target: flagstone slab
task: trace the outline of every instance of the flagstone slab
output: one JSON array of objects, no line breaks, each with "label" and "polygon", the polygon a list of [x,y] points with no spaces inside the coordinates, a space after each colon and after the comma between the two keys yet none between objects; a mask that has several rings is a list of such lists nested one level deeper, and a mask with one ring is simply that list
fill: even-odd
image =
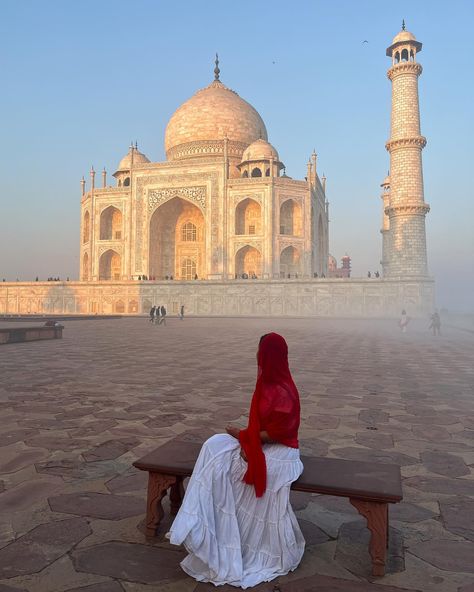
[{"label": "flagstone slab", "polygon": [[470,470],[461,457],[447,453],[430,451],[421,452],[421,458],[424,465],[429,471],[449,477],[459,477],[470,474]]},{"label": "flagstone slab", "polygon": [[412,427],[412,431],[414,435],[422,440],[429,440],[434,442],[438,442],[442,440],[449,440],[451,436],[450,432],[445,428],[441,426],[434,426],[418,425]]},{"label": "flagstone slab", "polygon": [[186,578],[178,563],[185,557],[185,552],[181,550],[169,550],[164,548],[121,542],[110,542],[74,551],[72,555],[74,564],[77,571],[97,574],[132,582],[157,585],[161,582],[174,581]]},{"label": "flagstone slab", "polygon": [[439,540],[430,540],[432,541],[422,542],[414,546],[409,548],[409,552],[440,569],[448,571],[457,572],[474,573],[474,543],[470,542]]},{"label": "flagstone slab", "polygon": [[55,521],[40,525],[0,550],[0,579],[11,578],[22,575],[36,573],[69,551],[79,542],[92,532],[88,522],[83,518],[74,518],[65,520]]},{"label": "flagstone slab", "polygon": [[93,420],[82,424],[78,427],[74,429],[69,431],[71,437],[76,438],[80,438],[89,436],[93,435],[97,435],[118,425],[118,422],[114,420]]},{"label": "flagstone slab", "polygon": [[3,452],[0,462],[0,474],[14,473],[19,471],[24,468],[34,464],[38,461],[47,457],[48,453],[43,449],[32,449],[28,450],[11,451],[7,456]]},{"label": "flagstone slab", "polygon": [[420,506],[407,502],[403,502],[396,504],[389,504],[389,510],[390,520],[394,520],[404,522],[415,523],[430,519],[438,515],[434,513],[434,512]]},{"label": "flagstone slab", "polygon": [[23,441],[27,438],[39,434],[38,430],[34,429],[18,429],[10,431],[0,434],[0,447],[8,446],[17,442]]},{"label": "flagstone slab", "polygon": [[355,439],[357,443],[366,447],[373,448],[378,450],[380,449],[393,448],[394,444],[393,439],[391,435],[382,433],[378,433],[374,431],[369,431],[365,432],[360,432],[356,434]]},{"label": "flagstone slab", "polygon": [[141,441],[137,438],[130,437],[128,438],[123,438],[115,440],[109,440],[89,450],[82,455],[87,462],[116,459],[135,447],[139,445]]},{"label": "flagstone slab", "polygon": [[12,513],[27,509],[42,500],[46,500],[47,496],[58,490],[59,484],[39,479],[26,481],[0,494],[0,515],[4,513]]},{"label": "flagstone slab", "polygon": [[111,494],[105,494],[93,492],[82,492],[78,493],[63,494],[49,498],[49,504],[53,512],[58,512],[108,520],[120,520],[132,516],[139,515],[145,512],[145,505],[143,499],[130,496],[122,496]]},{"label": "flagstone slab", "polygon": [[124,592],[124,589],[119,582],[112,580],[111,581],[94,584],[83,587],[70,589],[64,592]]},{"label": "flagstone slab", "polygon": [[462,498],[457,498],[440,500],[440,509],[443,522],[446,528],[452,532],[460,535],[469,540],[474,542],[474,499]]},{"label": "flagstone slab", "polygon": [[359,421],[370,424],[387,423],[389,420],[389,413],[380,410],[374,409],[363,409],[358,416]]},{"label": "flagstone slab", "polygon": [[10,585],[2,584],[0,582],[0,592],[29,592],[23,588],[14,587],[8,586]]},{"label": "flagstone slab", "polygon": [[41,474],[47,474],[60,476],[65,480],[71,481],[80,479],[83,480],[98,479],[104,477],[110,477],[117,474],[117,470],[112,463],[104,462],[91,462],[87,463],[84,461],[76,459],[60,459],[35,464],[36,471]]},{"label": "flagstone slab", "polygon": [[109,491],[113,493],[120,493],[138,491],[146,491],[148,480],[148,473],[141,471],[137,471],[130,474],[120,475],[115,477],[109,481],[106,482],[106,486]]},{"label": "flagstone slab", "polygon": [[303,421],[304,425],[313,428],[321,430],[337,429],[340,423],[340,418],[333,416],[322,414],[318,415],[312,415],[307,418]]},{"label": "flagstone slab", "polygon": [[401,466],[408,466],[418,464],[420,461],[415,458],[396,451],[386,451],[362,448],[350,447],[344,447],[342,448],[336,448],[331,450],[331,453],[335,456],[339,458],[350,460],[370,461],[377,462],[397,464]]},{"label": "flagstone slab", "polygon": [[44,448],[53,452],[57,450],[68,451],[76,450],[82,448],[86,448],[89,444],[86,440],[76,439],[65,437],[58,437],[51,435],[38,435],[28,439],[25,443],[29,446]]},{"label": "flagstone slab", "polygon": [[415,476],[407,478],[403,480],[403,485],[413,487],[421,491],[438,494],[463,495],[474,496],[474,480],[471,480],[459,478],[455,479],[439,478],[421,475],[415,475]]}]

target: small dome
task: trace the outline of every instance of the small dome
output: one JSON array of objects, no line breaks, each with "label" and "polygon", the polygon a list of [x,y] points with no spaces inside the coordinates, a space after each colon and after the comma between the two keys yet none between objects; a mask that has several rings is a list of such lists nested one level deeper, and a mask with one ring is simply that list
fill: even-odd
[{"label": "small dome", "polygon": [[132,154],[133,156],[133,166],[149,163],[151,161],[135,147],[131,146],[128,153],[120,162],[118,166],[117,172],[120,171],[130,170],[132,161]]},{"label": "small dome", "polygon": [[246,148],[243,154],[242,162],[251,161],[257,161],[273,159],[277,161],[279,160],[279,155],[275,148],[268,142],[261,138],[256,140]]},{"label": "small dome", "polygon": [[412,41],[416,41],[416,39],[414,35],[410,32],[405,30],[401,30],[394,38],[392,44],[394,44],[402,42]]},{"label": "small dome", "polygon": [[222,152],[222,147],[213,145],[207,146],[213,142],[222,141],[226,138],[230,141],[242,146],[247,146],[259,137],[267,139],[267,133],[265,125],[258,112],[235,92],[227,87],[219,80],[214,80],[210,85],[198,91],[175,111],[168,123],[165,134],[165,148],[168,160],[173,160],[179,152],[179,147],[193,143],[200,143],[200,152],[190,154],[194,157],[200,154],[218,154]]}]

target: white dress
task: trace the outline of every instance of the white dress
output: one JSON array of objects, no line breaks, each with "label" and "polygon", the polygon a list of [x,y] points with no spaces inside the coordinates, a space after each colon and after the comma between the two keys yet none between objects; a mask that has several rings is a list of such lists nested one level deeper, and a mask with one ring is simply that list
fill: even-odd
[{"label": "white dress", "polygon": [[183,502],[168,535],[171,543],[177,545],[184,544],[189,554],[181,563],[183,570],[198,581],[210,582],[216,585],[230,584],[244,589],[286,574],[298,567],[304,552],[305,542],[289,501],[290,485],[299,477],[303,469],[298,450],[278,444],[263,444],[267,468],[267,489],[262,497],[256,498],[254,487],[242,481],[248,465],[240,456],[240,443],[229,434],[218,434],[207,440],[203,445],[187,488]]}]

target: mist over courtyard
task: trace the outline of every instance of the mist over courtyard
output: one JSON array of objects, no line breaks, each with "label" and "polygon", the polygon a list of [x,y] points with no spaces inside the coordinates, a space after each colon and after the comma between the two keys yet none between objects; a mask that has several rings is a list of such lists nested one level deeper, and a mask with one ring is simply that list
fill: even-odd
[{"label": "mist over courtyard", "polygon": [[[146,475],[132,468],[133,461],[173,438],[201,442],[230,422],[244,427],[256,376],[255,352],[260,335],[274,330],[288,341],[291,369],[301,397],[302,415],[300,442],[302,454],[401,464],[404,500],[391,508],[391,538],[386,575],[380,583],[371,580],[365,523],[346,499],[292,492],[292,502],[307,542],[303,563],[295,572],[278,580],[281,591],[309,591],[330,583],[337,590],[408,590],[465,591],[473,584],[474,517],[474,333],[445,323],[440,338],[428,332],[428,320],[412,320],[404,334],[395,321],[264,318],[215,319],[186,317],[183,322],[171,314],[165,327],[151,324],[146,317],[65,321],[64,339],[3,346],[0,394],[0,473],[2,526],[0,532],[0,585],[37,592],[72,590],[99,582],[113,590],[210,590],[214,587],[190,580],[178,567],[184,555],[163,538],[170,520],[161,526],[156,541],[145,540],[142,524],[145,509]],[[15,560],[23,544],[40,543],[40,549]],[[57,538],[57,525],[69,534]],[[256,589],[273,590],[274,582]]]}]

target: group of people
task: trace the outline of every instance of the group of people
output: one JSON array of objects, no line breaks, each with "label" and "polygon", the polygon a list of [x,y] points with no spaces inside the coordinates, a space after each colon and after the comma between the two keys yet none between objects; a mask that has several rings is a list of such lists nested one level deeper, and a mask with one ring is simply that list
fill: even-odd
[{"label": "group of people", "polygon": [[[373,277],[378,278],[380,277],[380,275],[379,271],[375,271],[373,275]],[[371,271],[368,271],[367,276],[369,279],[372,278],[372,274]]]},{"label": "group of people", "polygon": [[166,317],[167,313],[166,309],[163,305],[159,306],[153,305],[151,309],[149,314],[151,323],[160,325],[162,324],[166,325]]},{"label": "group of people", "polygon": [[[162,324],[166,325],[166,320],[167,312],[165,306],[162,305],[160,306],[153,305],[150,310],[149,315],[151,323],[160,325]],[[185,308],[182,304],[180,307],[179,316],[180,320],[184,320],[184,312]]]},{"label": "group of people", "polygon": [[[433,333],[434,336],[438,336],[441,335],[441,318],[437,309],[430,316],[430,323],[429,328]],[[411,319],[407,314],[405,309],[403,309],[401,315],[399,322],[399,326],[402,332],[406,334],[408,325]]]}]

